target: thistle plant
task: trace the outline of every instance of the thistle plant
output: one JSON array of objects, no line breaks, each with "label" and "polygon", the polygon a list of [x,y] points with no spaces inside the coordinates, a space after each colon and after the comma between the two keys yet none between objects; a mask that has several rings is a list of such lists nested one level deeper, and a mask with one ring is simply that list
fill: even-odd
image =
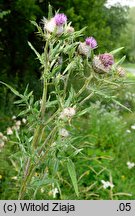
[{"label": "thistle plant", "polygon": [[[65,14],[57,13],[53,16],[51,8],[49,5],[49,12],[48,19],[43,18],[42,23],[42,27],[33,21],[31,22],[37,29],[38,36],[42,39],[44,50],[40,55],[30,42],[27,42],[36,55],[41,64],[41,84],[43,88],[42,97],[35,101],[33,91],[29,92],[27,86],[24,94],[21,94],[16,90],[7,84],[1,82],[9,88],[19,99],[15,103],[24,108],[18,116],[27,117],[27,130],[22,140],[19,136],[18,132],[16,130],[16,134],[19,143],[19,147],[21,152],[19,156],[21,161],[18,173],[20,184],[18,199],[24,199],[33,187],[33,198],[37,190],[44,185],[53,185],[53,192],[57,186],[61,196],[61,189],[59,183],[60,176],[58,176],[59,166],[65,166],[71,179],[76,195],[79,196],[78,180],[74,163],[77,154],[82,154],[82,149],[74,147],[74,142],[75,138],[70,131],[72,127],[74,119],[82,116],[90,110],[85,107],[85,103],[93,97],[97,95],[107,100],[120,104],[116,99],[113,93],[116,89],[120,89],[124,82],[124,70],[119,66],[125,58],[124,56],[119,62],[115,62],[114,57],[115,53],[119,52],[122,48],[115,50],[110,53],[95,55],[93,50],[98,49],[98,42],[92,36],[86,37],[83,34],[85,28],[78,31],[75,31]],[[34,173],[40,169],[41,175],[40,181],[38,183],[34,181]],[[79,88],[73,85],[72,80],[77,80],[81,79],[82,81]],[[69,149],[72,154],[67,154]],[[84,42],[79,40],[83,38]]]}]

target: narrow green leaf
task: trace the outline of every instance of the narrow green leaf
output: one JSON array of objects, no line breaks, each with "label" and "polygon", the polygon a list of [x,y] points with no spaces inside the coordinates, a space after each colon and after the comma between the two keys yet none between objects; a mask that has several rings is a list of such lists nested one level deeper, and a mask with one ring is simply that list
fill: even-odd
[{"label": "narrow green leaf", "polygon": [[11,86],[1,81],[0,82],[0,83],[4,85],[12,91],[15,95],[20,97],[23,98],[23,95],[22,95],[16,90]]},{"label": "narrow green leaf", "polygon": [[116,103],[117,104],[130,112],[133,112],[131,110],[122,104],[118,101],[114,99],[112,101]]},{"label": "narrow green leaf", "polygon": [[73,164],[72,160],[68,159],[67,166],[70,177],[75,191],[76,195],[79,196],[78,186],[76,174],[74,162]]},{"label": "narrow green leaf", "polygon": [[114,55],[119,52],[123,49],[124,49],[124,47],[120,47],[120,48],[114,50],[110,52],[110,53]]},{"label": "narrow green leaf", "polygon": [[71,85],[70,93],[69,91],[69,96],[65,103],[65,107],[69,107],[71,105],[73,98],[74,100],[75,92],[72,86]]},{"label": "narrow green leaf", "polygon": [[78,116],[81,116],[85,114],[91,110],[91,107],[87,107],[89,108],[86,108],[80,112],[79,111]]},{"label": "narrow green leaf", "polygon": [[122,57],[119,61],[114,64],[114,67],[120,65],[125,61],[126,57],[126,55]]},{"label": "narrow green leaf", "polygon": [[43,64],[43,60],[41,56],[36,50],[30,42],[28,40],[28,44],[30,47],[34,52],[39,60],[41,64]]},{"label": "narrow green leaf", "polygon": [[38,28],[38,24],[34,21],[30,21],[32,24]]},{"label": "narrow green leaf", "polygon": [[72,62],[69,64],[68,65],[64,71],[62,75],[65,75],[65,73],[73,68],[75,63],[73,62],[75,61]]},{"label": "narrow green leaf", "polygon": [[49,3],[48,8],[48,19],[51,19],[53,16],[52,7]]},{"label": "narrow green leaf", "polygon": [[22,111],[18,114],[18,118],[20,116],[25,116],[30,110],[28,108],[27,110]]}]

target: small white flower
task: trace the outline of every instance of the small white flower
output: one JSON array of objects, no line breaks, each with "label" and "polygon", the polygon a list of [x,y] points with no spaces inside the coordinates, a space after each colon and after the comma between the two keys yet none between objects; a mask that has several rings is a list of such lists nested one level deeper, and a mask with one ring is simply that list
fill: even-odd
[{"label": "small white flower", "polygon": [[15,114],[13,117],[12,115],[12,120],[15,120],[16,118]]},{"label": "small white flower", "polygon": [[69,132],[64,128],[62,128],[59,132],[59,134],[63,137],[68,137],[69,136]]},{"label": "small white flower", "polygon": [[11,128],[14,130],[19,130],[20,128],[20,126],[19,125],[15,125]]},{"label": "small white flower", "polygon": [[127,163],[128,169],[133,169],[131,168],[135,167],[135,163],[131,162],[128,161]]},{"label": "small white flower", "polygon": [[25,125],[27,121],[25,118],[24,119],[23,117],[22,121]]},{"label": "small white flower", "polygon": [[55,189],[51,189],[53,190],[51,191],[53,195],[53,198],[56,198],[56,194],[59,193],[58,189],[57,188],[53,188]]},{"label": "small white flower", "polygon": [[101,181],[103,185],[103,188],[105,189],[109,188],[107,187],[113,188],[114,186],[111,182],[102,180]]},{"label": "small white flower", "polygon": [[9,127],[7,129],[7,135],[12,135],[13,133],[12,129]]},{"label": "small white flower", "polygon": [[131,129],[135,130],[135,125],[133,125],[132,124]]},{"label": "small white flower", "polygon": [[19,126],[21,125],[21,121],[19,120],[17,121],[16,121],[15,125],[18,126]]},{"label": "small white flower", "polygon": [[131,133],[131,131],[127,129],[126,131],[127,133]]},{"label": "small white flower", "polygon": [[41,193],[44,193],[45,189],[44,191],[44,188],[42,188],[40,189]]},{"label": "small white flower", "polygon": [[17,176],[12,176],[14,177],[11,177],[12,180],[17,180]]}]

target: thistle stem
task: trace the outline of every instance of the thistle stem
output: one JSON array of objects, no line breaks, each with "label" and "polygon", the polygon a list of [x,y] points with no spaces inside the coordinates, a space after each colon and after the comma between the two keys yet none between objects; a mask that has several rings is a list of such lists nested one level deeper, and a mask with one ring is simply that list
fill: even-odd
[{"label": "thistle stem", "polygon": [[[45,111],[46,107],[47,93],[47,75],[49,67],[48,49],[49,41],[46,41],[45,50],[44,48],[45,57],[45,61],[43,77],[43,84],[44,84],[43,88],[42,101],[40,111],[40,118],[41,122],[40,125],[38,125],[34,132],[33,140],[31,145],[32,147],[33,154],[38,145],[39,139],[41,139],[43,135],[41,132],[43,130],[44,126],[42,123],[42,122],[44,119]],[[22,184],[22,186],[20,190],[18,200],[23,199],[26,192],[27,186],[29,182],[30,182],[33,175],[33,173],[35,169],[36,165],[32,163],[32,162],[31,158],[28,158],[25,170],[24,171],[24,178]]]}]

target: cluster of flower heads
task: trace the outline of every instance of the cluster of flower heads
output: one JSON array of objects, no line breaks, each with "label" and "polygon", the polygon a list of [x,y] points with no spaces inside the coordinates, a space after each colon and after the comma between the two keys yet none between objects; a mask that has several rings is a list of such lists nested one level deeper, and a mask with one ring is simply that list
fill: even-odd
[{"label": "cluster of flower heads", "polygon": [[[72,117],[76,114],[76,109],[73,107],[66,107],[68,108],[64,108],[62,112],[60,114],[59,118],[63,120],[69,120],[70,121]],[[68,137],[69,136],[69,132],[64,128],[61,128],[59,132],[59,135],[64,138],[64,137]]]},{"label": "cluster of flower heads", "polygon": [[[66,15],[62,13],[59,13],[57,14],[49,20],[45,19],[45,18],[43,19],[44,27],[44,31],[50,34],[51,33],[55,32],[58,36],[64,33],[65,32],[72,33],[74,32],[74,28],[72,26],[68,25],[67,24],[67,17]],[[95,55],[92,61],[92,66],[95,72],[100,73],[98,74],[104,73],[108,73],[111,71],[112,67],[114,64],[114,58],[112,54],[108,53],[103,53],[105,54]],[[81,55],[88,56],[86,57],[91,57],[91,52],[92,50],[97,48],[98,46],[97,42],[95,38],[91,36],[92,37],[87,37],[84,42],[80,42],[78,48],[78,53]],[[116,69],[118,76],[123,77],[125,76],[126,72],[122,67],[118,66]]]},{"label": "cluster of flower heads", "polygon": [[0,153],[5,144],[8,140],[8,138],[7,137],[13,134],[14,134],[15,129],[16,130],[19,130],[21,125],[22,124],[26,124],[27,120],[24,118],[20,120],[17,120],[15,115],[14,117],[13,115],[12,120],[14,121],[14,125],[12,127],[8,127],[6,130],[6,135],[8,136],[5,136],[1,131],[0,134]]},{"label": "cluster of flower heads", "polygon": [[13,116],[12,119],[14,121],[14,125],[12,127],[8,127],[7,130],[7,135],[12,135],[15,130],[19,130],[22,123],[25,124],[26,124],[27,120],[24,118],[21,120],[16,120],[16,116]]}]

